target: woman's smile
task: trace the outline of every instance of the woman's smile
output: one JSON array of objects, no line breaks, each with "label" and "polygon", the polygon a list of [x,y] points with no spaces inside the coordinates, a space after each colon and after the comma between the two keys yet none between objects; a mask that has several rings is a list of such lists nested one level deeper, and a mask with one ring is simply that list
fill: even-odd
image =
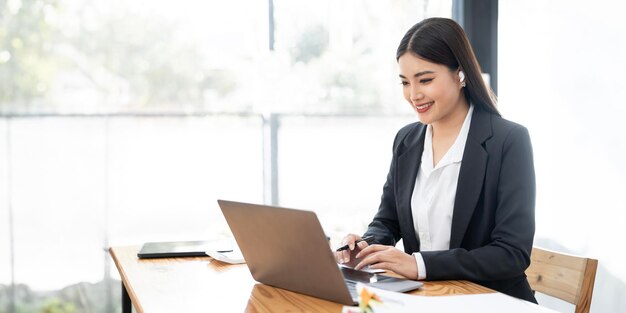
[{"label": "woman's smile", "polygon": [[434,103],[434,101],[431,101],[429,102],[417,105],[414,105],[414,106],[418,113],[424,113],[430,109],[430,108]]}]

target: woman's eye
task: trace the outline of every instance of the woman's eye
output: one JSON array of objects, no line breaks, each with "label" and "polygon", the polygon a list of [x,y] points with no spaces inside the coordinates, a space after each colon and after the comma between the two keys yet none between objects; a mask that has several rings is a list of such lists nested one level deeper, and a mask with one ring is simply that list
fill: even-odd
[{"label": "woman's eye", "polygon": [[405,81],[403,81],[402,80],[401,85],[405,86],[409,85],[409,83]]},{"label": "woman's eye", "polygon": [[421,78],[420,83],[425,84],[426,84],[432,81],[434,79],[432,78],[425,78],[427,79],[422,79]]}]

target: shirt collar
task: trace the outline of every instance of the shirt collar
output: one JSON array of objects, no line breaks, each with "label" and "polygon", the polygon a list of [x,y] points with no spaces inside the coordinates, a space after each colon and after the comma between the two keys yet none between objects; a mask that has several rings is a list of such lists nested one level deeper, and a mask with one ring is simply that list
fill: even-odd
[{"label": "shirt collar", "polygon": [[432,125],[427,125],[426,134],[425,133],[424,151],[422,157],[422,161],[421,168],[424,170],[432,170],[443,167],[450,164],[462,162],[463,154],[469,131],[474,106],[470,104],[470,107],[468,111],[456,140],[434,169],[433,167],[432,142]]},{"label": "shirt collar", "polygon": [[461,129],[454,143],[448,152],[450,156],[450,163],[462,162],[462,160],[465,147],[468,136],[474,107],[471,104],[466,116]]}]

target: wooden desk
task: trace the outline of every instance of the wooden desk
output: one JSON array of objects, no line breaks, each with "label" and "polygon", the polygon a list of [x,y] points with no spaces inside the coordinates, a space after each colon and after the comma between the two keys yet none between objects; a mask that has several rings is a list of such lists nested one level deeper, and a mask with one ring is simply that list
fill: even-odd
[{"label": "wooden desk", "polygon": [[[208,257],[153,259],[149,260],[137,258],[138,246],[112,247],[109,250],[122,279],[122,291],[123,313],[130,313],[132,304],[138,313],[179,312],[205,312],[218,311],[241,312],[340,312],[343,305],[261,284],[253,279],[246,265],[231,265],[220,262]],[[410,294],[433,296],[456,294],[468,294],[491,293],[495,291],[467,281],[440,281],[436,282],[424,282],[424,287]]]}]

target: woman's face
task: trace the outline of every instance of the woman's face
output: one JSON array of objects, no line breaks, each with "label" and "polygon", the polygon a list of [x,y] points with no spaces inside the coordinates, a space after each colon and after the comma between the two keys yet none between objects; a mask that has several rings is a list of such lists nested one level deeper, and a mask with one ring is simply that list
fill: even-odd
[{"label": "woman's face", "polygon": [[458,71],[450,71],[448,67],[444,65],[429,62],[410,53],[406,53],[398,59],[401,81],[403,88],[403,93],[405,98],[417,113],[420,120],[423,124],[444,125],[450,121],[463,120],[469,106],[462,92]]}]

